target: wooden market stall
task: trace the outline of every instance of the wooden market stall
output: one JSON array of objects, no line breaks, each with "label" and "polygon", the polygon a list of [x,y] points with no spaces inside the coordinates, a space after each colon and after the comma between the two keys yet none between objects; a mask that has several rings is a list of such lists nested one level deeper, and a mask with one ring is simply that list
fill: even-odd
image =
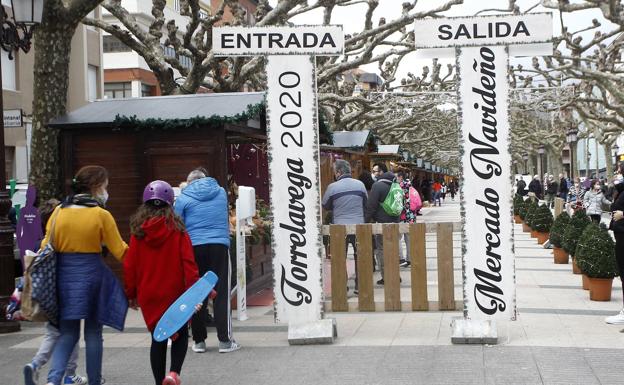
[{"label": "wooden market stall", "polygon": [[[94,164],[106,167],[110,174],[108,210],[113,214],[124,239],[129,239],[129,218],[140,204],[144,186],[150,181],[157,179],[165,180],[175,187],[185,180],[190,171],[201,166],[224,187],[228,187],[228,166],[226,144],[242,140],[265,140],[264,93],[230,93],[99,100],[54,120],[49,125],[60,130],[60,180],[67,193],[74,173],[82,166]],[[248,273],[250,287],[256,278],[262,278],[271,284],[272,270],[270,247],[259,245],[262,252],[248,252]],[[107,260],[119,272],[119,265]]]},{"label": "wooden market stall", "polygon": [[389,145],[385,144],[381,144],[377,146],[377,153],[370,153],[370,158],[371,166],[376,163],[385,163],[389,171],[395,169],[399,162],[401,161],[402,157],[399,152],[400,150],[400,145],[396,144]]},{"label": "wooden market stall", "polygon": [[328,185],[334,181],[333,165],[336,159],[344,159],[350,163],[352,170],[352,176],[357,179],[364,170],[370,171],[370,158],[369,154],[375,149],[374,138],[370,130],[364,130],[360,131],[339,131],[333,132],[333,144],[321,145],[320,164],[321,194],[323,194]]}]

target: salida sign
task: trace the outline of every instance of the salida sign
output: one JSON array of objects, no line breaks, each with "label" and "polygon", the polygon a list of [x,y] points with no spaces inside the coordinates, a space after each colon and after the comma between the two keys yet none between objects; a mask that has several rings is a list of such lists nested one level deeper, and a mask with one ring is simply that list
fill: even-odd
[{"label": "salida sign", "polygon": [[464,314],[466,318],[479,320],[500,317],[515,319],[516,314],[511,189],[512,184],[510,145],[508,67],[509,45],[524,44],[528,45],[523,52],[544,53],[541,44],[552,40],[552,16],[548,14],[528,14],[513,16],[493,16],[417,20],[415,26],[416,48],[455,48],[459,80],[458,92],[459,106],[459,122],[461,129],[462,167],[461,199],[463,211],[463,243],[462,252],[464,275]]},{"label": "salida sign", "polygon": [[341,26],[304,26],[300,27],[222,27],[213,29],[213,47],[215,54],[233,56],[267,55],[267,126],[271,187],[270,194],[273,217],[272,244],[274,259],[276,310],[276,319],[296,326],[312,323],[321,319],[322,289],[321,282],[321,257],[322,243],[320,222],[319,151],[315,67],[314,55],[337,55],[343,52],[344,38]]},{"label": "salida sign", "polygon": [[493,16],[465,17],[419,20],[415,25],[416,44],[417,48],[445,48],[451,46],[470,46],[524,44],[539,43],[549,41],[552,37],[552,31],[545,26],[552,25],[552,18],[550,14],[537,13],[514,16]]}]

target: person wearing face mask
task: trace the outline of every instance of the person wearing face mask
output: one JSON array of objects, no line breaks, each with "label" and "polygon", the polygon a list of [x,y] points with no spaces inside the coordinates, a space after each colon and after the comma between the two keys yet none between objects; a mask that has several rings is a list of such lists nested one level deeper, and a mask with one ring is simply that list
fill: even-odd
[{"label": "person wearing face mask", "polygon": [[591,218],[594,223],[599,224],[601,219],[603,205],[611,205],[611,203],[605,196],[602,190],[602,186],[598,180],[594,180],[592,184],[592,189],[587,192],[584,197],[583,202],[586,209],[587,215]]},{"label": "person wearing face mask", "polygon": [[581,202],[584,195],[584,191],[580,183],[580,179],[578,177],[574,179],[574,183],[569,189],[567,197],[567,202],[570,207],[575,208],[577,202]]},{"label": "person wearing face mask", "polygon": [[108,171],[100,166],[85,166],[78,171],[73,180],[71,188],[72,192],[52,214],[47,224],[45,237],[41,245],[45,245],[52,240],[52,245],[56,251],[57,269],[57,286],[59,317],[58,326],[60,334],[53,351],[51,368],[48,375],[48,384],[60,385],[74,347],[79,340],[81,320],[84,320],[84,338],[86,346],[86,365],[89,384],[100,384],[103,352],[102,335],[103,324],[122,331],[128,304],[122,287],[101,257],[103,244],[119,261],[123,259],[128,247],[121,237],[114,218],[104,207],[108,197]]},{"label": "person wearing face mask", "polygon": [[387,166],[377,163],[373,165],[372,170],[371,176],[372,176],[374,182],[376,182],[383,173],[382,168],[384,168]]},{"label": "person wearing face mask", "polygon": [[[624,190],[624,180],[621,173],[624,172],[624,164],[620,162],[619,173],[614,179],[613,182],[615,191],[614,193],[613,204],[611,205],[612,217],[609,229],[613,231],[615,238],[615,254],[620,278],[623,284],[623,293],[624,291],[624,194],[622,193]],[[624,324],[624,307],[618,314],[606,318],[605,322],[609,324]]]}]

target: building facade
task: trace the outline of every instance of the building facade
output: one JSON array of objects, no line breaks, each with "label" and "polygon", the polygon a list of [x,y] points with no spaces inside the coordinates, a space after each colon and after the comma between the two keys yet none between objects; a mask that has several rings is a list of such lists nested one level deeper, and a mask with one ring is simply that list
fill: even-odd
[{"label": "building facade", "polygon": [[[21,183],[27,182],[30,168],[30,143],[32,124],[33,84],[34,47],[25,55],[21,50],[14,54],[13,60],[9,60],[8,53],[1,49],[2,82],[5,120],[4,138],[5,142],[6,174],[8,179],[15,179]],[[79,108],[91,101],[103,97],[103,75],[102,36],[99,30],[80,24],[77,29],[72,39],[67,106],[68,111]],[[1,0],[6,12],[10,12],[10,0]],[[100,11],[95,9],[90,16],[99,17]]]},{"label": "building facade", "polygon": [[[103,38],[104,68],[104,99],[120,98],[158,96],[162,94],[156,77],[142,57],[112,35],[104,33]],[[147,30],[153,21],[151,0],[122,0],[122,6]],[[164,15],[166,20],[174,20],[180,31],[185,31],[189,21],[188,17],[180,15],[180,0],[167,0]],[[173,48],[164,44],[166,39],[166,32],[162,38],[161,44],[166,55],[177,58],[183,66],[190,68],[192,64],[191,58],[176,54]],[[257,0],[240,0],[240,4],[247,10],[247,22],[252,26],[255,22],[254,14],[257,6]],[[219,7],[220,0],[199,0],[200,16],[208,17],[210,10]],[[112,15],[104,10],[102,19],[107,23],[121,26],[120,22]],[[227,21],[233,19],[229,7],[225,9],[223,20]],[[181,77],[180,73],[174,69],[175,78]]]}]

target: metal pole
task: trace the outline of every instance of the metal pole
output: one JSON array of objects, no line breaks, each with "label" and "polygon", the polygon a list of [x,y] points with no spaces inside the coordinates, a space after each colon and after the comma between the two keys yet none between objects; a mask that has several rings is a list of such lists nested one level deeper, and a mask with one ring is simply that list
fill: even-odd
[{"label": "metal pole", "polygon": [[587,137],[585,140],[585,158],[586,162],[585,166],[586,172],[585,178],[590,178],[590,167],[589,163],[590,163],[589,143],[589,138]]},{"label": "metal pole", "polygon": [[[21,330],[19,322],[6,320],[6,307],[8,303],[15,286],[14,265],[14,231],[12,226],[8,219],[8,214],[12,204],[6,186],[6,177],[4,129],[3,91],[2,78],[0,75],[0,149],[1,153],[0,160],[0,333],[7,333]],[[1,62],[0,63],[0,74],[2,73]]]},{"label": "metal pole", "polygon": [[573,184],[574,182],[574,153],[576,148],[576,144],[575,142],[571,142],[570,145],[570,177]]},{"label": "metal pole", "polygon": [[[599,163],[599,146],[598,141],[596,137],[594,137],[595,147],[596,161],[595,159],[596,171],[596,176],[598,177],[600,172]],[[605,155],[605,159],[607,158]]]}]

